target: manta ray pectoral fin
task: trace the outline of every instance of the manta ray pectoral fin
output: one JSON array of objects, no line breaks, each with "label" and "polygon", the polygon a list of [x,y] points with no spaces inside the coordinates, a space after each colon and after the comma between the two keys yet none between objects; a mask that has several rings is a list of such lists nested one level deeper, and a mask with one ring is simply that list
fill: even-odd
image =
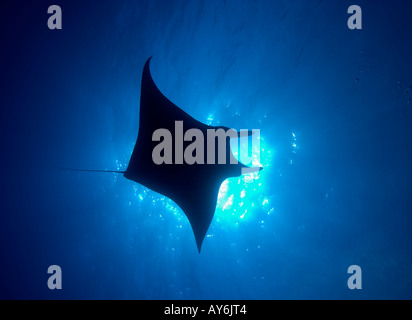
[{"label": "manta ray pectoral fin", "polygon": [[206,235],[213,218],[215,212],[220,186],[223,181],[222,179],[211,176],[204,178],[200,181],[189,180],[187,183],[191,191],[186,197],[179,197],[175,198],[176,202],[184,212],[189,221],[193,231],[199,253],[200,253],[203,241]]}]

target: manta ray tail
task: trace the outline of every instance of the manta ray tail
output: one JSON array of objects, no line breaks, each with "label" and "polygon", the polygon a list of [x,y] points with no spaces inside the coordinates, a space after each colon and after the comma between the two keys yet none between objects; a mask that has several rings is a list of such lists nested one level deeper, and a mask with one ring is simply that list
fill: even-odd
[{"label": "manta ray tail", "polygon": [[119,173],[124,174],[126,171],[107,170],[101,170],[83,169],[79,169],[71,168],[59,167],[55,166],[54,168],[64,170],[70,171],[85,172],[91,172],[108,173]]}]

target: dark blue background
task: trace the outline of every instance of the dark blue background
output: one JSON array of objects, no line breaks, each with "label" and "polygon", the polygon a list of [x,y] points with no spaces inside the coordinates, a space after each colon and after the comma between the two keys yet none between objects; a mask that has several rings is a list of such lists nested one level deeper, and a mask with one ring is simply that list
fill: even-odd
[{"label": "dark blue background", "polygon": [[[193,1],[3,1],[1,5],[1,119],[0,299],[117,298],[166,299],[412,299],[411,214],[412,36],[411,7],[409,1]],[[258,128],[272,157],[262,157],[261,189],[244,199],[269,200],[271,215],[264,205],[249,206],[247,219],[231,218],[231,210],[217,213],[199,256],[190,227],[182,215],[169,213],[166,200],[123,178],[112,174],[74,173],[52,169],[55,165],[79,168],[114,169],[127,165],[137,135],[141,72],[144,62],[151,55],[153,78],[165,95],[190,114],[204,123],[213,114],[213,121],[236,128]],[[53,264],[61,265],[63,273],[63,290],[47,289],[47,267]],[[357,3],[363,10],[363,30],[348,30],[347,7]],[[354,264],[362,267],[363,289],[351,291],[347,286],[347,268]],[[53,4],[61,5],[63,13],[63,30],[49,30],[47,8]]]}]

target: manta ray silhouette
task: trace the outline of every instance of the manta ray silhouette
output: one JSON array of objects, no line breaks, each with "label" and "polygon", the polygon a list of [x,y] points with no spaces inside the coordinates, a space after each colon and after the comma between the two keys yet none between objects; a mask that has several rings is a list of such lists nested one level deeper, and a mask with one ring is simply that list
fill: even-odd
[{"label": "manta ray silhouette", "polygon": [[[188,164],[184,162],[180,164],[156,164],[153,159],[153,149],[160,143],[153,140],[153,133],[159,129],[165,129],[173,134],[175,130],[176,121],[182,122],[184,130],[199,129],[206,138],[208,129],[220,129],[229,130],[229,128],[221,126],[210,126],[197,121],[170,101],[162,94],[153,81],[149,67],[151,59],[149,57],[144,66],[141,84],[140,111],[139,127],[137,140],[126,171],[102,171],[109,172],[124,173],[124,177],[140,184],[171,199],[183,210],[191,225],[199,253],[205,236],[213,218],[217,203],[219,188],[223,181],[230,177],[236,177],[247,172],[255,172],[261,170],[261,167],[254,168],[248,167],[239,162],[231,164],[229,160],[224,164],[219,164],[217,145],[215,151],[215,159],[214,164]],[[225,144],[226,152],[226,159],[234,158],[230,146],[229,138],[227,135]],[[193,141],[183,141],[184,150]],[[70,169],[68,170],[102,172],[101,170],[86,170]],[[204,147],[204,158],[207,159],[207,148]],[[173,148],[173,160],[176,156],[176,148]],[[252,135],[253,131],[246,131],[246,135]],[[171,141],[176,141],[177,137],[175,133]]]},{"label": "manta ray silhouette", "polygon": [[[199,252],[201,248],[204,238],[213,218],[216,207],[219,189],[223,181],[230,177],[236,177],[242,175],[242,168],[249,168],[240,163],[232,164],[228,161],[224,164],[218,164],[218,160],[213,164],[155,164],[152,158],[152,152],[158,142],[152,140],[153,132],[160,128],[166,129],[173,133],[175,129],[175,121],[182,121],[185,130],[195,128],[203,132],[205,138],[207,134],[207,129],[221,129],[228,130],[229,128],[221,126],[217,127],[204,124],[196,120],[170,101],[162,94],[153,81],[149,68],[151,57],[144,64],[141,86],[140,115],[138,137],[127,169],[123,176],[138,183],[171,199],[183,210],[191,225],[196,241]],[[233,156],[230,148],[229,137],[226,141],[227,158]],[[192,142],[184,141],[184,148]],[[173,148],[173,160],[175,157],[176,148]],[[204,151],[205,158],[207,158],[207,147]],[[216,159],[219,152],[215,152]]]}]

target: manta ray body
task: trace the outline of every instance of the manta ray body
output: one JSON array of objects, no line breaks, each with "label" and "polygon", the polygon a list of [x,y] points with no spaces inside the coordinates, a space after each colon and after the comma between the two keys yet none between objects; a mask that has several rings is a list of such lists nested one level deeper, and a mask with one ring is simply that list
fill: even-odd
[{"label": "manta ray body", "polygon": [[[173,133],[177,122],[183,125],[184,130],[197,129],[206,137],[209,129],[217,130],[222,129],[227,131],[232,129],[221,126],[210,126],[196,120],[174,104],[162,94],[153,81],[150,71],[150,57],[144,64],[141,85],[138,137],[126,171],[88,170],[61,168],[62,169],[78,171],[123,173],[126,178],[142,185],[171,199],[181,208],[188,219],[193,231],[199,253],[205,236],[213,218],[217,203],[219,188],[223,181],[230,177],[237,177],[244,173],[258,171],[263,168],[251,168],[237,161],[233,164],[229,159],[234,159],[230,146],[229,136],[226,137],[225,145],[227,161],[222,165],[218,159],[219,151],[217,145],[215,152],[215,161],[200,164],[198,163],[189,164],[185,162],[177,164],[164,163],[158,164],[153,159],[154,148],[160,143],[153,139],[153,133],[159,129],[167,130]],[[173,148],[172,155],[174,160],[181,151]],[[205,159],[209,159],[208,154],[208,148],[205,147],[203,151]],[[183,141],[183,149],[190,145],[193,141]],[[246,135],[252,135],[253,131],[246,131]],[[174,142],[178,137],[172,137]]]},{"label": "manta ray body", "polygon": [[[227,127],[206,125],[196,120],[174,104],[160,92],[153,80],[150,71],[150,57],[144,65],[141,84],[140,113],[138,137],[127,169],[124,174],[126,178],[141,184],[154,191],[164,195],[174,201],[183,211],[191,224],[199,252],[200,252],[202,244],[215,212],[219,189],[223,181],[228,178],[240,176],[243,168],[249,168],[240,163],[232,164],[228,161],[224,164],[218,164],[218,160],[213,164],[154,164],[152,157],[152,151],[158,142],[152,140],[153,132],[160,128],[174,132],[176,121],[182,121],[185,129],[195,128],[203,132],[206,138],[207,129],[228,129]],[[226,144],[227,158],[233,157],[228,139]],[[205,158],[207,158],[207,148],[205,148]],[[186,141],[184,147],[192,142]],[[173,153],[177,152],[174,147]]]}]

